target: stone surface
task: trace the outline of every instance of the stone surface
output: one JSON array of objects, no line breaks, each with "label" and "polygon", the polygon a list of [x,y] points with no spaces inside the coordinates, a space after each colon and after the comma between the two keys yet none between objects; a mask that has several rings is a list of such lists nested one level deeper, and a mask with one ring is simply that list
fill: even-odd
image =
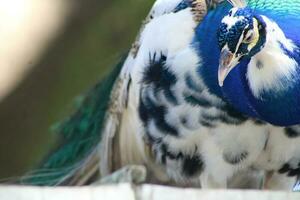
[{"label": "stone surface", "polygon": [[44,187],[33,187],[11,186],[0,186],[0,199],[7,200],[100,200],[120,200],[118,199],[127,200],[180,200],[185,199],[194,200],[198,199],[213,200],[300,200],[300,193],[282,192],[243,190],[214,190],[186,189],[153,185],[133,186],[129,184],[119,184],[121,185],[106,186],[74,187],[58,187],[54,188]]}]

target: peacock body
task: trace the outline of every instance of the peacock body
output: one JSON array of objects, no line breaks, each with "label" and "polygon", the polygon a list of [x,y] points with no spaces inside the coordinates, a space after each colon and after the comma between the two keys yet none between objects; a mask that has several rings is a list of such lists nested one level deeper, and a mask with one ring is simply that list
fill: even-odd
[{"label": "peacock body", "polygon": [[[258,28],[257,19],[251,21],[251,17],[256,16],[265,21],[261,28],[268,26],[267,17],[282,16],[281,24],[288,28],[287,22],[292,18],[298,20],[299,2],[290,0],[286,4],[269,0],[249,0],[246,7],[242,1],[220,2],[197,0],[157,0],[150,13],[138,37],[126,59],[101,89],[92,90],[78,111],[62,125],[63,142],[43,165],[44,170],[51,170],[56,176],[46,173],[42,176],[33,175],[29,182],[55,185],[60,184],[75,184],[80,185],[90,182],[97,172],[103,177],[123,166],[133,164],[146,165],[148,172],[148,182],[175,184],[181,186],[200,186],[210,188],[242,187],[242,183],[236,180],[236,176],[266,172],[268,176],[262,187],[269,189],[292,189],[300,172],[300,132],[300,128],[297,124],[297,108],[282,112],[284,116],[279,115],[278,106],[297,104],[298,97],[294,95],[298,89],[297,79],[286,79],[284,83],[291,84],[288,88],[296,88],[293,92],[273,96],[269,94],[276,91],[261,89],[266,96],[254,96],[247,72],[254,58],[263,49],[260,45],[266,44],[267,39],[260,38],[253,40]],[[298,63],[297,45],[300,38],[295,36],[293,49],[286,49],[282,52],[287,54],[289,60],[293,55]],[[267,64],[276,62],[276,58],[267,58],[268,63],[256,61],[255,67],[268,68]],[[290,36],[298,25],[293,21],[285,36]],[[245,57],[231,61],[232,54],[238,52]],[[242,45],[240,37],[251,40]],[[286,102],[282,102],[281,96],[287,97]],[[234,51],[237,46],[241,46],[242,50]],[[75,145],[78,151],[71,151]],[[292,4],[293,9],[285,9]],[[247,27],[249,33],[242,32]],[[35,177],[42,178],[35,182]],[[257,79],[264,77],[258,75]],[[254,40],[256,45],[251,45]]]}]

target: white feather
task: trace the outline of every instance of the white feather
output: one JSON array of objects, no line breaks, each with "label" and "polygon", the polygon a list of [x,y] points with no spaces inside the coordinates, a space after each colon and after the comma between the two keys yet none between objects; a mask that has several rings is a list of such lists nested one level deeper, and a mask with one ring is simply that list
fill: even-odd
[{"label": "white feather", "polygon": [[162,15],[165,14],[169,13],[174,10],[177,6],[182,0],[157,0],[154,5],[150,13],[151,13],[152,17],[157,17]]},{"label": "white feather", "polygon": [[244,16],[239,16],[231,17],[239,10],[237,9],[239,8],[235,7],[231,9],[232,13],[232,15],[230,16],[227,15],[222,19],[222,23],[225,23],[227,26],[227,30],[228,30],[233,26],[239,21],[242,21],[244,18]]},{"label": "white feather", "polygon": [[[247,76],[250,87],[254,95],[259,99],[261,92],[270,90],[270,89],[278,91],[283,90],[288,88],[290,86],[287,84],[282,84],[280,80],[283,79],[290,80],[291,84],[293,81],[292,76],[295,71],[297,66],[297,62],[293,59],[286,55],[280,46],[278,40],[287,49],[291,51],[295,48],[294,44],[288,39],[287,39],[282,31],[275,22],[272,21],[265,17],[263,18],[267,25],[267,40],[264,48],[260,52],[253,56],[248,66]],[[261,62],[262,68],[257,67],[257,62]]]},{"label": "white feather", "polygon": [[[149,58],[149,52],[157,52],[159,53],[165,49],[169,49],[169,56],[173,52],[177,51],[189,42],[192,36],[193,30],[195,23],[190,9],[175,14],[170,12],[180,3],[180,0],[158,0],[153,7],[135,43],[139,46],[137,56],[130,53],[123,66],[118,79],[117,79],[111,95],[111,103],[107,112],[105,126],[103,130],[101,144],[99,145],[100,167],[101,176],[107,175],[114,170],[126,165],[133,164],[147,164],[148,169],[158,178],[162,181],[167,181],[166,174],[162,172],[162,169],[154,163],[145,143],[143,139],[144,134],[141,122],[139,119],[137,109],[139,101],[139,93],[140,79],[143,68],[148,64]],[[178,26],[178,23],[182,23],[184,26]],[[132,79],[130,87],[127,86]],[[174,43],[177,39],[179,43]],[[129,101],[128,105],[124,104]]]}]

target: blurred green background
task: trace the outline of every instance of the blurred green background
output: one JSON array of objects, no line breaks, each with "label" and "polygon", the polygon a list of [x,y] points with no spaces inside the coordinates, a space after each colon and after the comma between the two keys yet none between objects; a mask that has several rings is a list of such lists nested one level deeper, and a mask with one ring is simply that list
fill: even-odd
[{"label": "blurred green background", "polygon": [[30,169],[38,163],[46,152],[51,148],[55,140],[55,134],[51,133],[50,129],[51,125],[67,116],[72,110],[72,106],[74,98],[91,87],[107,73],[118,59],[120,55],[128,49],[134,40],[140,26],[152,5],[154,0],[82,0],[76,1],[76,10],[67,21],[62,33],[49,45],[45,53],[40,57],[39,61],[15,90],[10,93],[0,104],[0,127],[1,131],[0,150],[0,178],[4,178],[22,175],[26,171]]}]

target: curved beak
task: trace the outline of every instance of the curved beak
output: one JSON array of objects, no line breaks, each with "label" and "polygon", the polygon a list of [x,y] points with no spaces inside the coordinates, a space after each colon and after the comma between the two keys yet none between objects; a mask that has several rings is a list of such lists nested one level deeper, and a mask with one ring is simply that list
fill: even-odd
[{"label": "curved beak", "polygon": [[234,54],[230,52],[227,48],[223,48],[221,52],[219,63],[218,76],[218,78],[219,86],[222,87],[224,82],[226,78],[230,72],[238,63],[239,58]]}]

